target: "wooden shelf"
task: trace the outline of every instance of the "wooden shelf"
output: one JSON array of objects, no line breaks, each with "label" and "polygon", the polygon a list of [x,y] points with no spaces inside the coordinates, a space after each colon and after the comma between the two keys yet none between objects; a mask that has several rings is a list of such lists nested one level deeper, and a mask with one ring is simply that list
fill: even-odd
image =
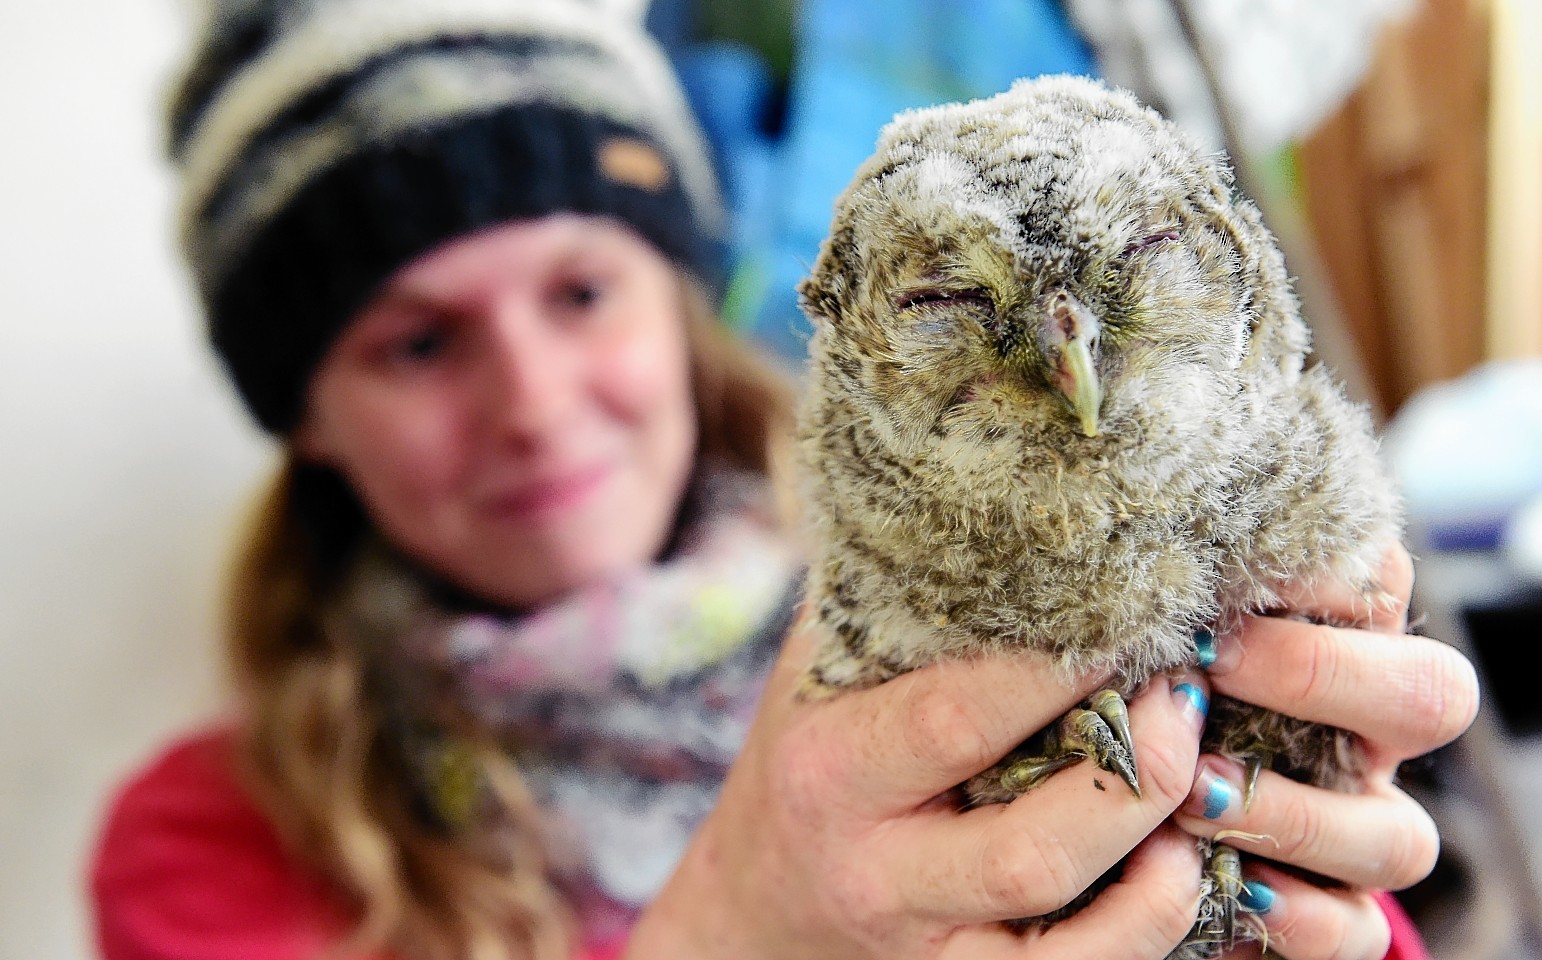
[{"label": "wooden shelf", "polygon": [[1542,5],[1535,0],[1490,0],[1492,31],[1491,100],[1488,175],[1490,186],[1488,210],[1488,320],[1486,354],[1497,359],[1542,355]]},{"label": "wooden shelf", "polygon": [[1390,414],[1419,387],[1460,375],[1485,360],[1542,354],[1542,6],[1534,0],[1425,0],[1412,17],[1387,29],[1363,86],[1300,147],[1300,162],[1308,220],[1347,326],[1370,374],[1381,408]]}]

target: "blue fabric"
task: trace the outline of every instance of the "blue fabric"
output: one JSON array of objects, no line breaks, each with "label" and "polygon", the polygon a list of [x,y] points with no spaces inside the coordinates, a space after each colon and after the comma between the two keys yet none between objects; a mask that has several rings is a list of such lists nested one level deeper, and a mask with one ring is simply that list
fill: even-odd
[{"label": "blue fabric", "polygon": [[[795,287],[807,272],[827,231],[834,201],[873,147],[879,129],[899,110],[990,95],[1007,88],[1016,78],[1063,72],[1096,74],[1095,60],[1056,0],[803,0],[796,30],[798,45],[783,131],[768,131],[764,120],[775,92],[769,73],[753,51],[728,45],[673,45],[678,69],[719,159],[727,198],[734,217],[735,274],[728,301],[728,316],[787,357],[803,358],[808,327],[797,309]],[[677,10],[682,0],[655,0]]]}]

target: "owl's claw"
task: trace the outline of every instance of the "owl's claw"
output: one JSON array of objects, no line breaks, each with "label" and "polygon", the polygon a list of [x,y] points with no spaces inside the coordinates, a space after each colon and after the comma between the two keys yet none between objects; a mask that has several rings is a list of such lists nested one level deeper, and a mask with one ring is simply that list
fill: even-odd
[{"label": "owl's claw", "polygon": [[1109,688],[1094,694],[1089,700],[1090,709],[1075,709],[1066,714],[1051,732],[1047,752],[1069,752],[1089,757],[1101,768],[1117,775],[1128,785],[1138,799],[1141,794],[1127,709],[1121,695]]},{"label": "owl's claw", "polygon": [[1088,700],[1089,708],[1072,709],[1047,730],[1037,752],[1020,751],[997,767],[970,781],[966,788],[972,802],[1003,802],[1036,787],[1060,770],[1089,757],[1102,769],[1118,775],[1138,798],[1141,794],[1127,708],[1121,695],[1112,690],[1102,690]]},{"label": "owl's claw", "polygon": [[1199,916],[1190,939],[1212,944],[1219,944],[1229,948],[1236,943],[1237,911],[1238,901],[1243,889],[1240,854],[1235,848],[1218,844],[1213,849],[1205,873],[1204,893]]},{"label": "owl's claw", "polygon": [[1256,791],[1257,782],[1262,771],[1266,767],[1272,762],[1271,752],[1260,749],[1243,757],[1244,770],[1243,797],[1244,811],[1250,810]]},{"label": "owl's claw", "polygon": [[1050,774],[1085,757],[1091,758],[1099,767],[1119,776],[1137,797],[1141,796],[1127,711],[1122,697],[1115,691],[1105,690],[1093,695],[1089,702],[1092,709],[1077,708],[1067,713],[1048,731],[1042,756],[1025,758],[1009,766],[1003,777],[1003,785],[1007,785],[1007,779],[1030,781],[1029,786],[1036,785]]},{"label": "owl's claw", "polygon": [[1009,764],[1001,774],[1001,786],[1013,795],[1019,795],[1039,785],[1056,772],[1083,760],[1082,754],[1070,753],[1055,757],[1027,757]]},{"label": "owl's claw", "polygon": [[1138,798],[1141,793],[1139,786],[1135,751],[1127,706],[1123,697],[1114,689],[1104,689],[1092,695],[1089,701],[1089,707],[1102,718],[1123,749],[1123,756],[1128,760],[1128,775],[1120,772]]}]

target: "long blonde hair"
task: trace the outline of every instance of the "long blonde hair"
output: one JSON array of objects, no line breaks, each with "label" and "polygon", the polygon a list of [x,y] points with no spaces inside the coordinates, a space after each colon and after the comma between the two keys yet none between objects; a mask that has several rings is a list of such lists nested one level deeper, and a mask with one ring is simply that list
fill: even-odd
[{"label": "long blonde hair", "polygon": [[[289,457],[261,504],[235,563],[228,606],[229,666],[243,713],[238,739],[238,766],[246,784],[294,853],[329,877],[356,914],[357,926],[336,952],[340,956],[386,948],[404,960],[564,960],[572,953],[573,921],[546,873],[534,806],[516,776],[497,777],[500,812],[515,838],[511,856],[494,863],[418,816],[403,759],[386,733],[381,707],[370,698],[360,651],[328,626],[324,611],[370,521],[337,475]],[[699,436],[698,455],[774,476],[791,426],[792,392],[788,378],[721,328],[695,284],[682,281]],[[497,765],[490,742],[483,745],[493,769],[512,770],[505,758]]]}]

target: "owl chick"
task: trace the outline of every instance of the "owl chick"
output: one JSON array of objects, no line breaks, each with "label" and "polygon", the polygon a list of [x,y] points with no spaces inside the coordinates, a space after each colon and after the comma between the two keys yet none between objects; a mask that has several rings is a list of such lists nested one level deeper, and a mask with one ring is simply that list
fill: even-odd
[{"label": "owl chick", "polygon": [[[808,596],[824,635],[803,687],[812,697],[877,683],[941,658],[1025,648],[1049,655],[1067,675],[1110,670],[1117,679],[1106,692],[964,787],[971,803],[1004,802],[1086,755],[1139,790],[1123,701],[1155,672],[1195,660],[1197,631],[1229,631],[1246,614],[1277,608],[1286,583],[1336,577],[1371,595],[1383,551],[1401,534],[1398,498],[1378,462],[1370,421],[1322,368],[1303,369],[1309,339],[1276,245],[1253,204],[1232,195],[1229,169],[1131,96],[1082,78],[1054,77],[1019,83],[993,98],[902,113],[881,132],[876,150],[838,201],[831,230],[799,294],[812,323],[810,382],[798,419],[811,542]],[[1216,698],[1204,748],[1331,789],[1353,789],[1359,772],[1349,734]],[[1218,848],[1199,922],[1175,956],[1206,957],[1248,931],[1233,922],[1236,852]]]}]

